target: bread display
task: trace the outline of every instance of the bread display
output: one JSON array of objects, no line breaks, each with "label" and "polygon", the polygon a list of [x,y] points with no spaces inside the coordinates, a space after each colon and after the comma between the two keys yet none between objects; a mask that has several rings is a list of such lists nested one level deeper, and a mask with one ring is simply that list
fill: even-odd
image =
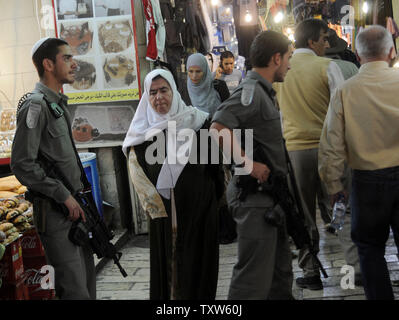
[{"label": "bread display", "polygon": [[10,198],[16,197],[23,194],[27,191],[27,188],[20,183],[13,174],[11,176],[0,178],[0,199],[12,199]]},{"label": "bread display", "polygon": [[9,158],[11,155],[12,142],[14,138],[14,132],[0,132],[0,158]]},{"label": "bread display", "polygon": [[15,226],[11,223],[7,222],[2,222],[4,223],[0,223],[0,231],[4,232],[4,233],[8,231],[9,230]]},{"label": "bread display", "polygon": [[33,228],[33,213],[31,203],[25,200],[13,199],[7,199],[0,202],[0,232],[3,234],[0,238],[0,243],[4,245],[8,244],[18,238],[20,234],[24,232]]},{"label": "bread display", "polygon": [[0,122],[0,131],[10,131],[15,130],[16,126],[16,110],[14,109],[5,109],[1,111]]}]

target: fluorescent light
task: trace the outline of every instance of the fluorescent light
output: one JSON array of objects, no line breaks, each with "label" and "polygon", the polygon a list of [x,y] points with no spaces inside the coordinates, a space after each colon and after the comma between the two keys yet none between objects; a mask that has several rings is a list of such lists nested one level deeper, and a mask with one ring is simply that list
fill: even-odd
[{"label": "fluorescent light", "polygon": [[211,1],[212,6],[218,6],[220,3],[220,1],[218,0],[211,0]]},{"label": "fluorescent light", "polygon": [[368,2],[364,2],[363,5],[362,9],[363,13],[367,14],[369,10],[369,7]]}]

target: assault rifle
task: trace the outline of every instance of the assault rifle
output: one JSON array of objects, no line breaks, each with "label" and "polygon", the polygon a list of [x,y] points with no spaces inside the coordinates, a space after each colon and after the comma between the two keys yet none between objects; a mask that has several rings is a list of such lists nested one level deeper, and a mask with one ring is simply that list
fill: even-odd
[{"label": "assault rifle", "polygon": [[72,243],[80,246],[85,244],[89,244],[99,259],[105,257],[113,260],[118,267],[123,277],[127,277],[127,274],[119,262],[122,254],[116,251],[115,246],[109,241],[113,238],[113,234],[109,231],[104,222],[98,213],[91,191],[92,190],[88,190],[77,193],[74,197],[77,201],[85,213],[86,223],[80,218],[73,223],[69,233],[69,238]]},{"label": "assault rifle", "polygon": [[[77,161],[81,170],[81,179],[84,186],[84,190],[73,195],[85,214],[86,222],[83,221],[81,217],[73,222],[68,235],[69,240],[76,245],[80,246],[85,245],[90,245],[90,246],[99,259],[104,257],[113,260],[118,267],[123,277],[127,277],[127,273],[119,263],[122,254],[121,252],[117,252],[115,247],[110,241],[114,237],[113,233],[109,231],[103,220],[98,212],[92,193],[90,184],[87,178],[80,160]],[[60,180],[69,191],[73,190],[69,182],[56,166],[47,159],[46,163],[51,163],[51,165],[47,167],[46,171],[50,177]],[[53,199],[36,192],[29,191],[33,197],[40,196],[51,200],[66,216],[69,215],[69,211],[65,205],[56,203]],[[46,159],[40,152],[39,159]]]},{"label": "assault rifle", "polygon": [[[276,203],[275,210],[270,210],[265,213],[265,218],[267,222],[278,227],[282,227],[284,219],[281,215],[285,215],[287,229],[287,233],[290,235],[298,249],[308,247],[310,254],[314,257],[325,279],[329,277],[313,249],[312,240],[305,225],[305,217],[296,183],[292,165],[288,156],[288,152],[285,150],[287,159],[288,173],[294,193],[294,198],[290,191],[286,175],[271,172],[267,181],[261,184],[254,178],[249,175],[238,176],[236,185],[239,187],[239,197],[240,201],[244,201],[247,195],[257,192],[262,192],[269,193]],[[262,149],[259,145],[254,151],[254,160],[267,165],[271,170],[272,168]]]}]

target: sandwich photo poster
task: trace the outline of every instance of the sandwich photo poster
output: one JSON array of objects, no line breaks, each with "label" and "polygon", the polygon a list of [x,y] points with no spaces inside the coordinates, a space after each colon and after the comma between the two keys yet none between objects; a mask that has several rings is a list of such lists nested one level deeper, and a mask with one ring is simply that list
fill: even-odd
[{"label": "sandwich photo poster", "polygon": [[84,104],[133,100],[139,100],[141,94],[140,90],[139,67],[137,52],[137,45],[135,28],[133,0],[52,0],[56,19],[56,36],[66,41],[71,46],[74,57],[78,65],[75,76],[75,82],[70,85],[64,85],[64,93],[69,97],[68,104]]}]

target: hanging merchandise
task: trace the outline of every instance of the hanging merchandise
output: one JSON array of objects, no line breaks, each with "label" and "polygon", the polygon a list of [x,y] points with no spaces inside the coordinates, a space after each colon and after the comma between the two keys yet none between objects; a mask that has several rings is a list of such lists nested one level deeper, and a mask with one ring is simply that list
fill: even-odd
[{"label": "hanging merchandise", "polygon": [[181,32],[183,32],[185,27],[184,13],[185,9],[182,5],[181,7],[182,1],[173,6],[170,0],[160,0],[160,8],[164,21],[166,37],[165,45],[166,59],[171,66],[174,72],[176,72],[181,63],[181,57],[183,53],[183,48]]},{"label": "hanging merchandise", "polygon": [[233,9],[231,5],[225,5],[227,6],[222,6],[218,7],[217,11],[218,15],[218,23],[222,25],[231,24],[233,17]]},{"label": "hanging merchandise", "polygon": [[142,0],[143,2],[145,16],[147,21],[146,22],[147,44],[147,49],[146,58],[149,60],[156,60],[158,53],[156,39],[156,31],[154,18],[152,5],[151,0]]},{"label": "hanging merchandise", "polygon": [[350,5],[350,0],[293,0],[292,3],[294,17],[296,24],[306,19],[311,18],[317,18],[325,20],[334,24],[338,24],[343,17],[347,14],[346,12],[342,13],[341,12],[342,7],[346,5]]},{"label": "hanging merchandise", "polygon": [[160,4],[159,0],[151,0],[152,7],[153,11],[154,21],[156,29],[156,39],[157,53],[157,57],[163,59],[163,56],[165,48],[165,40],[166,34],[164,20],[161,11]]},{"label": "hanging merchandise", "polygon": [[187,0],[186,5],[186,29],[185,29],[183,42],[186,48],[187,53],[192,53],[199,52],[204,54],[210,51],[211,47],[209,39],[208,30],[204,18],[203,10],[201,4],[201,0]]},{"label": "hanging merchandise", "polygon": [[[260,30],[257,23],[256,6],[256,0],[234,0],[233,5],[233,10],[235,30],[238,43],[238,54],[245,58],[246,69],[249,70],[251,67],[249,59],[249,50],[252,42]],[[251,12],[253,12],[254,16],[251,16]],[[242,20],[243,24],[241,22],[241,17],[244,17]],[[250,4],[255,4],[255,7],[254,7]],[[245,20],[245,16],[247,19]]]},{"label": "hanging merchandise", "polygon": [[217,13],[214,24],[214,29],[218,39],[216,43],[213,43],[213,52],[218,55],[223,51],[227,50],[232,52],[234,56],[238,56],[237,41],[235,30],[233,22],[233,6],[229,5],[222,5],[216,8],[214,12],[218,12]]},{"label": "hanging merchandise", "polygon": [[203,20],[205,24],[207,37],[204,39],[209,43],[205,45],[210,49],[203,53],[209,52],[214,45],[217,45],[217,38],[214,39],[213,34],[213,28],[211,20],[209,16],[209,11],[205,0],[200,0],[201,11]]}]

